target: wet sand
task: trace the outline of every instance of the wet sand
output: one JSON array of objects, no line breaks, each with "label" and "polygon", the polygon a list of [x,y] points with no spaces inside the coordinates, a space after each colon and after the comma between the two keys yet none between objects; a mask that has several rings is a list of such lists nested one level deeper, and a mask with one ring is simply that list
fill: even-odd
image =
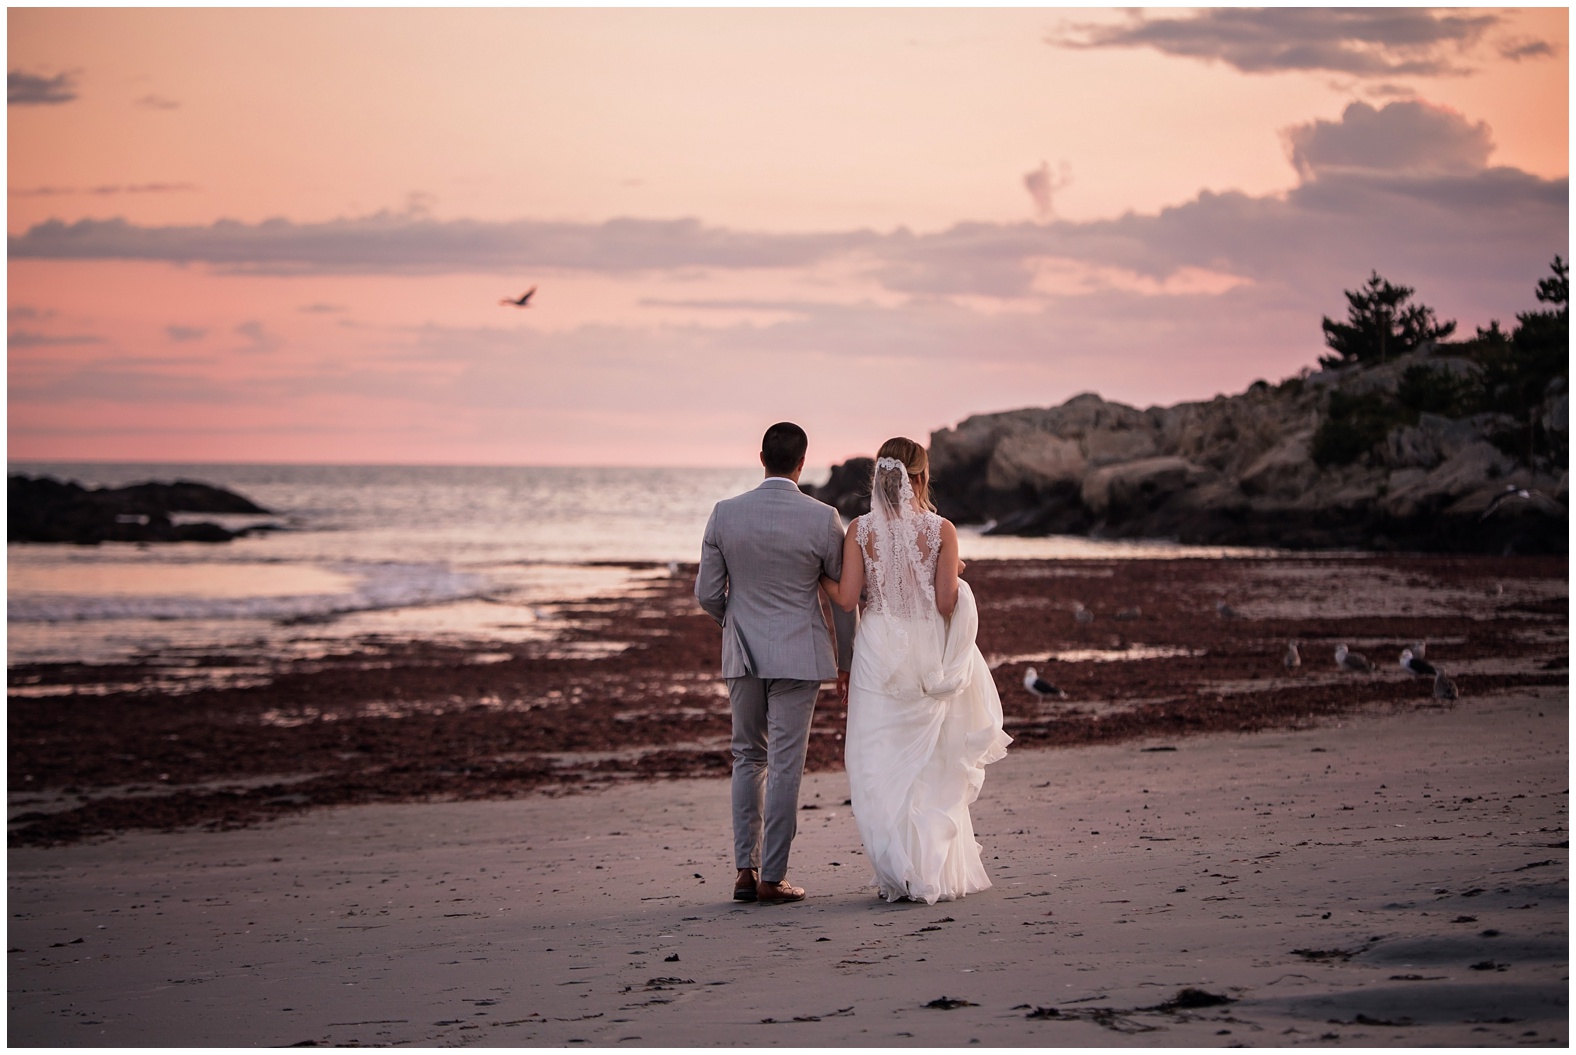
[{"label": "wet sand", "polygon": [[[812,895],[800,905],[750,906],[729,901],[726,782],[702,779],[620,785],[557,799],[337,807],[229,832],[143,833],[63,848],[10,851],[9,1043],[23,1045],[461,1044],[690,1046],[713,1045],[1562,1045],[1568,1040],[1567,969],[1568,879],[1566,692],[1543,686],[1408,714],[1362,712],[1297,730],[1125,742],[1066,751],[1017,751],[991,768],[974,816],[996,886],[956,903],[887,905],[870,894],[840,772],[807,777],[791,873]],[[1171,1006],[1187,989],[1231,1001],[1211,1006]]]},{"label": "wet sand", "polygon": [[[216,687],[172,693],[158,657],[110,670],[72,665],[13,667],[9,722],[11,812],[8,1042],[20,1045],[371,1044],[894,1045],[1564,1044],[1567,1030],[1568,596],[1565,561],[1384,557],[1233,561],[977,562],[969,571],[1016,748],[990,771],[974,817],[996,888],[954,904],[888,906],[870,894],[839,764],[842,712],[828,697],[819,710],[791,875],[813,894],[802,905],[751,907],[729,900],[726,707],[714,675],[716,628],[693,610],[684,573],[635,596],[557,606],[555,639],[457,649],[383,638],[224,682],[225,656],[179,657]],[[1421,638],[1463,691],[1449,704],[1394,664],[1398,648]],[[1069,691],[1070,700],[1040,704],[1017,684],[1029,664]],[[1345,675],[1327,658],[1337,640],[1371,655],[1379,673]],[[1304,640],[1304,667],[1288,673],[1279,661],[1288,637]],[[1096,611],[1089,626],[1072,619],[1074,600]]]}]

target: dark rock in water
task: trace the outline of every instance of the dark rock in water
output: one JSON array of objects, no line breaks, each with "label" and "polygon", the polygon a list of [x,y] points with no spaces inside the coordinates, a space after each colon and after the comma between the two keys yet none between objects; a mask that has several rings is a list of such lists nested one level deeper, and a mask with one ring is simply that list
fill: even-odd
[{"label": "dark rock in water", "polygon": [[257,529],[231,530],[210,522],[173,524],[171,513],[268,514],[272,512],[233,492],[195,481],[149,482],[118,488],[84,488],[78,483],[14,473],[8,480],[8,542],[66,542],[89,545],[107,541],[153,542],[176,541],[225,542]]},{"label": "dark rock in water", "polygon": [[846,520],[870,512],[870,496],[875,460],[870,457],[856,457],[833,467],[828,481],[820,486],[801,484],[801,490],[819,500],[835,507]]}]

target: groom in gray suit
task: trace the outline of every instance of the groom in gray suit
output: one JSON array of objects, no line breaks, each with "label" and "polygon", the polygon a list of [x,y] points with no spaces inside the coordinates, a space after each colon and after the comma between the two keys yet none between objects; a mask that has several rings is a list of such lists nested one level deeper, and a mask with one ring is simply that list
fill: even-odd
[{"label": "groom in gray suit", "polygon": [[799,426],[783,421],[767,429],[760,455],[766,478],[756,489],[716,504],[707,525],[695,593],[700,604],[722,627],[722,673],[728,684],[732,715],[732,802],[737,900],[771,903],[803,900],[806,891],[786,882],[789,851],[796,829],[799,791],[815,702],[822,682],[836,677],[840,696],[846,701],[856,616],[832,605],[836,656],[820,603],[819,576],[841,578],[843,531],[838,511],[802,493],[797,483],[805,463],[807,436]]}]

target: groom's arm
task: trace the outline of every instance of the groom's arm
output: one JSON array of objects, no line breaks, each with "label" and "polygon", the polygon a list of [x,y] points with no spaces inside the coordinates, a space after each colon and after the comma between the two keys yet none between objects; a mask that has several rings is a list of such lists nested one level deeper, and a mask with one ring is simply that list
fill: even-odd
[{"label": "groom's arm", "polygon": [[695,595],[701,607],[716,620],[719,625],[723,624],[726,612],[729,579],[725,559],[718,543],[716,522],[717,514],[714,507],[704,532],[701,558],[695,588]]},{"label": "groom's arm", "polygon": [[[831,607],[837,665],[840,672],[847,672],[851,668],[854,638],[857,622],[857,604],[853,610],[846,611],[839,605],[832,603]],[[842,575],[844,544],[844,533],[840,517],[834,509],[829,522],[827,550],[823,557],[823,565],[829,578],[840,580]]]}]

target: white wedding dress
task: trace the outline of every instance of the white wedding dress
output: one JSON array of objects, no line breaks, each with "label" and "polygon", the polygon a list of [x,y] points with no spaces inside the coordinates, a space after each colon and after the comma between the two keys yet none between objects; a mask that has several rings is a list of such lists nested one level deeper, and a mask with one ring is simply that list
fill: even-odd
[{"label": "white wedding dress", "polygon": [[990,887],[968,809],[982,788],[985,765],[1003,757],[1012,739],[1004,733],[1001,703],[988,667],[975,642],[979,615],[969,586],[960,580],[958,601],[950,620],[936,610],[934,587],[942,518],[914,506],[906,469],[894,459],[879,460],[871,513],[857,521],[856,536],[865,555],[866,606],[857,631],[851,672],[845,751],[853,811],[879,894],[890,902],[906,898],[933,904]]}]

